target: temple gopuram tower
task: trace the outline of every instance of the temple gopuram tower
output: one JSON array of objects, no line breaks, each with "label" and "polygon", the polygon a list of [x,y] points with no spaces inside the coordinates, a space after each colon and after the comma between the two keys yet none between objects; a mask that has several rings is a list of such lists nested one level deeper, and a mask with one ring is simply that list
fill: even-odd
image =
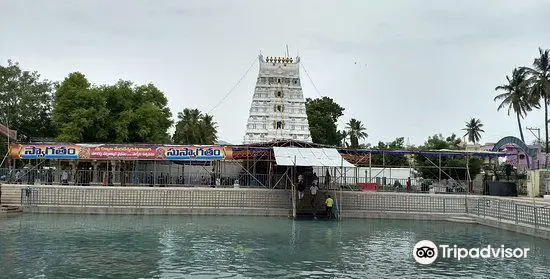
[{"label": "temple gopuram tower", "polygon": [[305,101],[302,90],[299,73],[299,66],[300,58],[280,57],[264,57],[260,54],[259,59],[259,72],[250,110],[250,114],[248,118],[244,144],[247,144],[289,139],[300,141],[311,142],[311,137],[306,112]]}]

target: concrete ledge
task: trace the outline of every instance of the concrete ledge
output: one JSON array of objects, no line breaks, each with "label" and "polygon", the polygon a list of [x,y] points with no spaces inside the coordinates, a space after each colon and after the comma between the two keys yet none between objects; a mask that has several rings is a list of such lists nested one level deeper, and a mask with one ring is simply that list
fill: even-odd
[{"label": "concrete ledge", "polygon": [[525,224],[517,224],[510,222],[489,217],[483,217],[469,216],[473,219],[479,224],[493,227],[510,231],[512,231],[529,235],[546,239],[550,239],[550,230],[543,228],[536,228],[533,226]]},{"label": "concrete ledge", "polygon": [[461,213],[422,213],[420,212],[416,213],[396,211],[392,212],[387,211],[383,212],[379,211],[371,211],[349,210],[342,210],[341,214],[343,218],[371,219],[400,219],[427,220],[444,220],[451,219],[454,217],[464,217],[465,215]]},{"label": "concrete ledge", "polygon": [[287,209],[250,208],[226,208],[204,207],[184,208],[186,207],[113,207],[85,207],[63,206],[32,206],[28,207],[22,207],[24,213],[63,214],[102,214],[125,215],[229,215],[233,216],[237,215],[244,216],[263,216],[284,217],[288,217],[292,216],[292,212]]}]

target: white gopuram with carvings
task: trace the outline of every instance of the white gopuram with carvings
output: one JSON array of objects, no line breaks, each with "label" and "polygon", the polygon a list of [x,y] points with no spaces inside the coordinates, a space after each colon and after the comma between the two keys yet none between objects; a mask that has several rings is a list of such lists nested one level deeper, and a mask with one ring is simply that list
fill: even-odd
[{"label": "white gopuram with carvings", "polygon": [[278,140],[291,139],[299,141],[311,142],[311,138],[299,73],[299,66],[300,58],[293,59],[289,57],[264,57],[260,54],[259,59],[259,73],[253,97],[244,140],[244,144],[266,142]]}]

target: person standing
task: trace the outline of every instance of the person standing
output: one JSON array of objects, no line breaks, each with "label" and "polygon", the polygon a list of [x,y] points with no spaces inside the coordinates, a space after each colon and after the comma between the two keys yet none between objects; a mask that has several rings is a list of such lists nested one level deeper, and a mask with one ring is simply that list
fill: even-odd
[{"label": "person standing", "polygon": [[21,184],[21,173],[18,169],[15,174],[15,180],[16,184]]},{"label": "person standing", "polygon": [[318,186],[319,181],[319,177],[317,176],[315,172],[314,171],[312,178],[312,184]]},{"label": "person standing", "polygon": [[299,196],[300,201],[304,196],[305,185],[304,178],[302,174],[301,173],[298,177],[298,183],[297,188]]},{"label": "person standing", "polygon": [[62,185],[68,185],[68,172],[65,170],[63,170],[61,176]]},{"label": "person standing", "polygon": [[334,201],[331,196],[332,195],[328,195],[327,199],[325,201],[325,206],[326,212],[328,219],[332,219],[333,213],[332,211],[333,207]]},{"label": "person standing", "polygon": [[325,179],[324,183],[325,185],[325,189],[327,189],[328,191],[330,184],[330,180],[331,178],[329,170],[327,168],[325,175]]},{"label": "person standing", "polygon": [[409,194],[411,191],[411,181],[409,176],[406,181],[406,190]]},{"label": "person standing", "polygon": [[311,202],[312,207],[315,208],[316,196],[318,189],[318,183],[313,183],[310,188],[310,192],[312,197]]}]

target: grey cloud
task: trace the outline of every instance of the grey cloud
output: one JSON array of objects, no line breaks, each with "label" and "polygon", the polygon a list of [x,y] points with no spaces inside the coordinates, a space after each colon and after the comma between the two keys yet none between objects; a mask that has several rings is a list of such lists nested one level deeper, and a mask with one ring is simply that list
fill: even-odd
[{"label": "grey cloud", "polygon": [[[11,58],[53,80],[62,80],[67,73],[76,70],[83,71],[93,83],[113,82],[120,78],[133,80],[137,83],[153,82],[166,92],[174,113],[186,107],[198,107],[206,111],[219,101],[236,82],[260,49],[266,55],[282,54],[285,42],[289,44],[291,53],[300,54],[321,93],[331,96],[347,109],[341,123],[352,117],[362,120],[368,129],[369,142],[388,141],[398,136],[410,137],[412,143],[421,143],[436,132],[458,134],[469,116],[479,117],[485,124],[487,133],[483,140],[492,141],[517,131],[515,120],[496,110],[493,90],[516,65],[530,64],[539,46],[550,48],[550,1],[524,0],[465,0],[461,1],[425,0],[367,0],[338,2],[319,0],[261,2],[240,0],[228,1],[139,1],[135,0],[99,1],[38,1],[32,5],[18,1],[0,0],[0,61]],[[255,67],[230,97],[213,112],[220,127],[220,139],[235,143],[242,141],[257,72]],[[527,117],[525,125],[540,126],[541,112],[534,112]],[[303,72],[304,95],[316,97],[316,92]],[[369,65],[365,67],[354,66],[355,61]],[[337,57],[326,64],[327,57]]]}]

